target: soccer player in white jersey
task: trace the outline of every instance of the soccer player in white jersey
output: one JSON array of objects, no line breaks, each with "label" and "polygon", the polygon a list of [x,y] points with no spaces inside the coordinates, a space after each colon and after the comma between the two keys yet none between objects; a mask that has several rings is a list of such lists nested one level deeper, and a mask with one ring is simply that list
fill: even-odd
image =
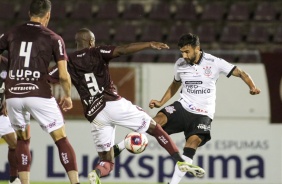
[{"label": "soccer player in white jersey", "polygon": [[[204,52],[200,48],[200,42],[198,36],[190,33],[184,35],[179,39],[178,46],[183,56],[177,60],[174,67],[174,79],[161,99],[162,100],[151,100],[149,104],[149,108],[158,108],[164,105],[167,101],[173,97],[181,86],[180,99],[172,104],[161,109],[153,119],[162,126],[165,131],[169,134],[184,132],[186,142],[184,147],[184,151],[182,156],[185,161],[191,164],[197,148],[203,145],[211,139],[210,133],[211,129],[211,123],[213,119],[215,111],[216,87],[216,82],[221,73],[227,77],[233,76],[241,78],[244,83],[249,87],[249,92],[252,96],[260,93],[260,89],[256,87],[256,85],[248,74],[238,67],[220,58]],[[170,184],[178,184],[185,173],[180,171],[176,165]]]}]

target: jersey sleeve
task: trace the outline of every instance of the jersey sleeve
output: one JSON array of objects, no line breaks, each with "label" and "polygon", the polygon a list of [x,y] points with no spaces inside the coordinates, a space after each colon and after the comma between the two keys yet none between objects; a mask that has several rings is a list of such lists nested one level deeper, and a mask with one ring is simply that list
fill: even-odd
[{"label": "jersey sleeve", "polygon": [[98,51],[101,56],[102,56],[103,60],[107,62],[108,63],[111,59],[115,58],[113,56],[114,49],[117,47],[113,46],[110,46],[111,45],[107,46],[102,46],[98,47]]},{"label": "jersey sleeve", "polygon": [[55,66],[49,68],[48,70],[48,74],[49,74],[47,78],[48,82],[53,84],[58,83],[59,83],[59,73],[57,65],[53,65]]},{"label": "jersey sleeve", "polygon": [[61,60],[68,60],[67,54],[66,53],[65,44],[63,40],[60,36],[56,35],[53,35],[52,39],[53,45],[53,53],[54,59],[56,63]]},{"label": "jersey sleeve", "polygon": [[230,77],[232,73],[232,72],[236,67],[236,66],[230,63],[223,59],[219,58],[218,61],[219,73],[221,73],[225,75],[226,77]]}]

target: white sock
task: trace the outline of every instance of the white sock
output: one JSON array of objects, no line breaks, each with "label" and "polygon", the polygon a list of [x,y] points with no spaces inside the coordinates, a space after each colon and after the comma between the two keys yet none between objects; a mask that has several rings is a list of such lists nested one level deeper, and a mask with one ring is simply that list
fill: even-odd
[{"label": "white sock", "polygon": [[125,147],[124,140],[123,140],[119,143],[118,144],[119,150],[121,151],[125,149]]},{"label": "white sock", "polygon": [[[170,180],[169,184],[178,184],[185,175],[187,173],[185,172],[180,171],[177,164],[176,163],[175,168],[171,181]],[[185,161],[186,162],[190,164],[192,164],[193,160],[190,158],[186,156],[182,155],[182,157]]]}]

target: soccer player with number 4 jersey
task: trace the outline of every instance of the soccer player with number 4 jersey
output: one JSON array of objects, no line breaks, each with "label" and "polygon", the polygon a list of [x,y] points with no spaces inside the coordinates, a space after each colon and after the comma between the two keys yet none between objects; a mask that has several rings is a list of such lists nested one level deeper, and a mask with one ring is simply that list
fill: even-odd
[{"label": "soccer player with number 4 jersey", "polygon": [[51,13],[51,4],[50,0],[32,0],[29,11],[30,21],[21,25],[15,27],[0,36],[0,54],[7,49],[8,53],[8,64],[7,75],[5,83],[5,92],[8,114],[12,125],[16,132],[18,138],[17,142],[16,151],[19,175],[22,184],[30,184],[30,167],[31,163],[30,144],[30,113],[36,121],[38,121],[41,127],[45,132],[49,133],[58,148],[59,156],[60,160],[68,175],[71,184],[75,184],[79,183],[76,159],[75,153],[66,135],[63,116],[54,97],[52,97],[50,86],[47,82],[49,63],[53,57],[58,66],[59,72],[59,79],[65,94],[61,100],[62,109],[66,111],[72,108],[71,91],[71,80],[67,70],[67,57],[64,42],[60,36],[47,28]]}]

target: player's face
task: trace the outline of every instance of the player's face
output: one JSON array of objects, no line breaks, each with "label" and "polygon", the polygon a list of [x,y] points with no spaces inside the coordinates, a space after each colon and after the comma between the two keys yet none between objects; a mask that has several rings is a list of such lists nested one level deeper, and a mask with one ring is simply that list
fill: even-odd
[{"label": "player's face", "polygon": [[182,54],[182,56],[185,60],[187,62],[191,64],[192,64],[196,63],[196,59],[197,57],[195,48],[191,47],[191,45],[187,45],[181,48],[180,49],[180,50]]}]

